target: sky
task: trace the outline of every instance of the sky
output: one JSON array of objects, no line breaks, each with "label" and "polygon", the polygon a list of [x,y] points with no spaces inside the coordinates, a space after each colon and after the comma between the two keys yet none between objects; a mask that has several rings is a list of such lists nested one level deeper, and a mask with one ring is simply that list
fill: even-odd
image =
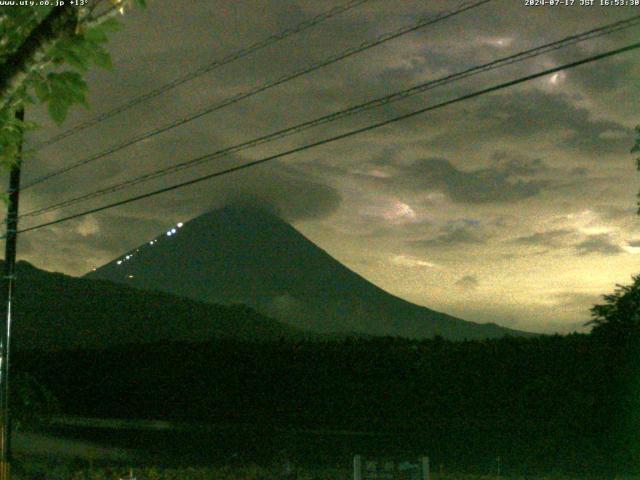
[{"label": "sky", "polygon": [[[530,331],[564,333],[584,328],[591,306],[639,271],[640,233],[635,200],[640,183],[630,151],[639,114],[638,55],[636,51],[522,84],[198,185],[21,235],[17,255],[46,270],[81,275],[161,233],[167,227],[239,199],[273,208],[315,244],[378,286],[407,300],[466,319]],[[640,13],[640,7],[558,6],[527,6],[521,0],[493,0],[485,5],[388,42],[125,149],[24,191],[20,200],[22,213],[38,208],[384,95]],[[301,0],[191,0],[183,2],[153,0],[147,9],[128,12],[122,19],[124,28],[110,39],[114,70],[94,69],[88,74],[90,110],[75,108],[62,128],[56,127],[38,107],[27,112],[27,117],[42,126],[27,139],[28,147],[237,50],[296,25],[346,1]],[[24,183],[125,140],[413,22],[421,17],[461,5],[456,1],[372,0],[313,28],[186,83],[136,107],[29,156],[22,171]],[[39,217],[20,220],[22,228],[335,135],[531,73],[637,41],[638,27],[447,85],[397,103],[206,163],[190,170]]]}]

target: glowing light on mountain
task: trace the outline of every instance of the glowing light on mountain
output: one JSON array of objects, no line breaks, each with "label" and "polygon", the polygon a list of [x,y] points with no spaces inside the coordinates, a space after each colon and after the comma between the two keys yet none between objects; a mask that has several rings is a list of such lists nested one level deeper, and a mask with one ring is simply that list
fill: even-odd
[{"label": "glowing light on mountain", "polygon": [[167,231],[166,235],[169,236],[173,235],[172,234],[172,231]]},{"label": "glowing light on mountain", "polygon": [[183,225],[182,221],[181,223],[180,221],[177,225],[178,228],[181,228]]},{"label": "glowing light on mountain", "polygon": [[171,228],[171,233],[174,234],[178,231],[174,228],[172,230]]},{"label": "glowing light on mountain", "polygon": [[122,260],[118,260],[117,263],[119,265],[123,264],[122,263]]}]

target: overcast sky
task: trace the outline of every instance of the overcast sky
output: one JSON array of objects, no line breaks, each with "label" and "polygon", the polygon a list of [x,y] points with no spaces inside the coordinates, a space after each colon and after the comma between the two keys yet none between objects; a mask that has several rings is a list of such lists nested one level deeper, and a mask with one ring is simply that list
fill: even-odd
[{"label": "overcast sky", "polygon": [[[640,184],[630,152],[639,115],[638,55],[635,51],[469,101],[187,189],[26,234],[20,237],[19,256],[42,268],[80,275],[162,232],[168,226],[240,197],[272,206],[306,236],[357,273],[390,292],[411,301],[473,321],[493,321],[504,326],[542,332],[569,332],[589,319],[589,307],[639,270],[640,229],[634,209]],[[527,7],[521,0],[495,0],[481,7],[389,42],[123,150],[118,153],[25,191],[20,201],[23,212],[212,151],[435,78],[640,13],[640,7]],[[123,17],[124,29],[111,38],[114,71],[93,70],[89,75],[91,111],[76,108],[62,129],[56,129],[40,110],[27,113],[44,127],[29,138],[30,145],[250,44],[347,1],[287,0],[154,0],[145,11],[134,11]],[[313,28],[197,79],[41,151],[24,164],[24,182],[136,135],[414,21],[423,15],[461,5],[455,1],[373,0]],[[24,227],[224,167],[258,158],[578,58],[638,40],[638,27],[436,89],[390,106],[297,135],[72,208],[21,222]]]}]

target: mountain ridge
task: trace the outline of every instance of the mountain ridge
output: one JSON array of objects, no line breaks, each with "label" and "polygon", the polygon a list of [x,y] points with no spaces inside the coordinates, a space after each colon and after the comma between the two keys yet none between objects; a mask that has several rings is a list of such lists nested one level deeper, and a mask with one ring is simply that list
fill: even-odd
[{"label": "mountain ridge", "polygon": [[[246,341],[270,341],[308,338],[307,334],[291,326],[267,317],[244,305],[216,305],[178,297],[164,292],[150,292],[102,280],[84,279],[39,269],[24,260],[17,263],[17,272],[12,329],[13,346],[20,350],[102,349],[118,345],[174,341],[196,342],[217,339],[232,339]],[[0,259],[0,269],[4,262]]]},{"label": "mountain ridge", "polygon": [[145,244],[85,275],[86,278],[99,278],[148,290],[158,290],[209,303],[243,303],[266,315],[302,329],[318,333],[349,331],[370,335],[388,335],[412,338],[428,338],[438,335],[454,340],[492,338],[508,335],[520,336],[529,334],[491,324],[473,323],[408,302],[381,289],[336,260],[290,225],[272,213],[253,207],[233,205],[205,213],[183,224],[179,224]]}]

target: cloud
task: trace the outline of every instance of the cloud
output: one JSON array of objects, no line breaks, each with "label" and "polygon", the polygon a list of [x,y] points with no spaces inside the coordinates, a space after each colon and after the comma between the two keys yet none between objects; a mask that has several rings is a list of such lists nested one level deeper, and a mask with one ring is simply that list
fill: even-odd
[{"label": "cloud", "polygon": [[166,220],[145,219],[140,216],[123,215],[119,212],[105,212],[21,235],[19,246],[19,257],[24,258],[40,268],[74,274],[84,274],[93,267],[98,266],[158,235],[166,226]]},{"label": "cloud", "polygon": [[587,310],[594,305],[602,302],[602,295],[589,293],[568,291],[569,292],[561,292],[554,295],[553,297],[558,303],[567,307],[568,308],[580,308]]},{"label": "cloud", "polygon": [[478,228],[468,225],[447,227],[444,232],[433,238],[427,239],[415,240],[410,242],[413,246],[422,247],[454,247],[466,244],[480,244],[485,243],[486,239],[478,232]]},{"label": "cloud", "polygon": [[590,235],[584,240],[574,246],[578,254],[581,256],[592,254],[598,254],[607,256],[616,255],[623,253],[626,251],[619,245],[612,241],[610,235],[606,233]]},{"label": "cloud", "polygon": [[510,241],[510,243],[527,246],[535,246],[556,247],[564,245],[567,238],[575,234],[574,231],[567,229],[554,229],[556,230],[551,230],[518,237]]},{"label": "cloud", "polygon": [[632,77],[636,62],[619,57],[602,60],[600,64],[600,68],[587,68],[575,69],[567,74],[579,85],[581,89],[601,96],[603,92],[614,91],[628,86],[627,79]]},{"label": "cloud", "polygon": [[628,242],[628,245],[633,248],[640,248],[640,239],[636,240],[632,240]]},{"label": "cloud", "polygon": [[529,158],[519,153],[503,150],[499,150],[493,154],[492,159],[494,162],[494,168],[501,171],[507,172],[511,175],[516,176],[531,176],[548,172],[550,169],[541,158]]},{"label": "cloud", "polygon": [[410,223],[416,220],[416,214],[414,209],[408,204],[397,199],[391,199],[391,200],[374,204],[367,204],[362,207],[360,212],[364,217],[373,218],[380,218],[395,224]]},{"label": "cloud", "polygon": [[309,177],[305,177],[303,173],[293,168],[277,165],[245,171],[235,178],[217,185],[216,191],[212,192],[210,203],[211,207],[217,207],[229,203],[247,203],[263,208],[267,208],[288,221],[294,221],[325,218],[338,209],[341,203],[341,196],[333,187]]},{"label": "cloud", "polygon": [[392,262],[397,265],[414,268],[417,267],[422,267],[431,268],[435,266],[435,264],[419,258],[409,255],[405,254],[401,254],[393,257]]},{"label": "cloud", "polygon": [[[540,137],[544,143],[567,149],[574,149],[589,155],[614,153],[627,154],[630,146],[633,142],[633,130],[619,122],[594,117],[588,108],[576,105],[573,99],[567,94],[548,92],[531,89],[521,89],[516,92],[481,97],[478,102],[459,123],[455,129],[446,129],[429,142],[439,147],[450,149],[451,145],[459,145],[473,142],[478,148],[483,144],[491,145],[498,141],[507,145]],[[470,135],[469,128],[478,133]]]},{"label": "cloud", "polygon": [[477,289],[479,285],[479,281],[475,275],[465,275],[457,281],[455,283],[456,286],[464,290],[473,290]]},{"label": "cloud", "polygon": [[470,170],[460,170],[449,161],[441,158],[430,158],[416,161],[412,164],[399,167],[399,176],[390,180],[399,184],[409,185],[416,189],[443,189],[454,202],[475,204],[512,202],[529,198],[538,194],[548,182],[535,180],[525,180],[518,177],[525,167],[522,163],[509,162],[488,167]]},{"label": "cloud", "polygon": [[[554,94],[534,90],[523,93],[511,93],[495,97],[488,97],[482,100],[481,106],[475,115],[503,138],[507,136],[518,138],[527,137],[537,134],[553,132],[559,146],[574,148],[590,153],[603,153],[622,152],[626,154],[633,136],[633,131],[619,123],[608,120],[594,119],[588,109],[574,105],[568,96],[562,93]],[[558,125],[563,125],[564,134],[558,135]],[[500,109],[501,115],[495,115],[496,108]],[[616,136],[609,133],[616,132]]]},{"label": "cloud", "polygon": [[[263,169],[258,168],[231,176],[223,182],[204,182],[187,191],[178,191],[156,197],[142,204],[132,204],[45,229],[22,237],[19,254],[37,265],[74,274],[83,274],[92,267],[103,263],[159,234],[170,224],[179,221],[186,221],[209,210],[219,208],[232,203],[243,203],[266,209],[290,222],[327,217],[340,206],[341,196],[334,188],[284,165],[270,165]],[[56,251],[49,251],[42,245],[56,245]]]},{"label": "cloud", "polygon": [[611,221],[635,221],[637,218],[637,206],[623,206],[623,207],[616,205],[601,205],[595,208],[595,209],[604,220]]},{"label": "cloud", "polygon": [[[599,280],[581,275],[598,261],[603,246],[609,255],[640,247],[634,204],[635,182],[630,154],[640,92],[633,81],[639,68],[632,58],[622,56],[588,67],[565,71],[554,85],[547,78],[465,102],[295,156],[107,212],[21,236],[19,252],[38,265],[77,275],[135,246],[170,225],[235,201],[266,207],[298,225],[310,239],[369,278],[401,293],[412,288],[402,275],[435,273],[419,262],[446,264],[455,255],[458,274],[441,291],[423,288],[411,298],[429,306],[446,303],[457,280],[468,272],[482,274],[481,292],[490,292],[491,302],[507,305],[511,298],[522,298],[518,305],[486,314],[486,321],[521,318],[528,323],[576,320],[584,316],[557,305],[536,315],[535,295],[517,296],[535,286],[544,292],[557,288],[560,277],[568,289],[594,288]],[[26,211],[240,143],[277,130],[558,38],[559,32],[580,32],[624,16],[623,10],[595,7],[579,13],[542,10],[523,23],[519,2],[505,2],[499,19],[491,5],[400,38],[206,116],[24,192],[20,202]],[[176,9],[135,10],[123,18],[126,28],[109,40],[116,69],[88,71],[91,111],[72,109],[64,131],[218,58],[307,20],[329,8],[324,2],[251,0],[244,2],[176,2]],[[433,2],[369,2],[296,36],[163,94],[97,126],[37,153],[24,168],[24,182],[257,86],[446,7],[444,0]],[[139,193],[292,148],[430,105],[512,78],[604,50],[634,33],[629,31],[576,46],[418,95],[269,144],[265,144],[144,186]],[[26,147],[61,131],[46,118],[46,110],[34,105],[28,116],[45,127],[28,135]],[[559,255],[544,269],[526,245],[537,245],[536,251],[570,248],[574,258]],[[614,258],[606,278],[627,278],[630,267],[622,255]],[[460,223],[443,227],[450,219],[473,215],[483,219],[482,229]],[[566,214],[590,208],[601,218],[566,219]],[[513,282],[512,271],[531,272],[523,282]],[[391,268],[391,259],[401,252],[412,254],[395,260],[408,266]],[[275,306],[288,309],[291,298],[277,298]],[[124,190],[112,196],[114,202],[132,193]],[[513,254],[507,268],[499,268],[506,254]],[[377,260],[367,267],[362,263],[374,252]],[[40,223],[25,217],[21,227]],[[500,224],[489,221],[505,215],[509,218]],[[620,205],[601,212],[597,205]],[[599,247],[592,235],[603,234]],[[69,209],[50,219],[80,210]],[[158,42],[160,31],[168,41]]]}]

